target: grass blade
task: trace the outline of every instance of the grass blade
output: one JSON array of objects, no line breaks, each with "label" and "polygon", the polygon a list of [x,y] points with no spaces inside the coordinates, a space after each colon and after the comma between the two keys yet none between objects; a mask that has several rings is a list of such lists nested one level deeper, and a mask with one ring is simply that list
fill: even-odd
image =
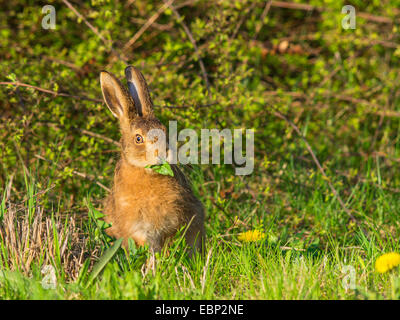
[{"label": "grass blade", "polygon": [[103,255],[99,260],[94,266],[88,282],[87,286],[96,278],[106,265],[111,259],[120,247],[122,243],[123,239],[124,238],[119,238],[121,239],[117,239],[111,247],[107,249]]}]

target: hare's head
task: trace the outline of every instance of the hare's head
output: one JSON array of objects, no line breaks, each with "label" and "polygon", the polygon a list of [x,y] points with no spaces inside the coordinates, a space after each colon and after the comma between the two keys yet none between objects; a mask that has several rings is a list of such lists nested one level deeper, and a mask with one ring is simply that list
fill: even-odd
[{"label": "hare's head", "polygon": [[122,157],[130,164],[139,167],[143,167],[150,165],[159,164],[166,160],[168,152],[167,133],[166,127],[155,117],[153,110],[153,106],[145,79],[139,70],[129,65],[125,70],[129,91],[129,93],[115,76],[105,71],[101,71],[100,78],[101,87],[104,99],[109,109],[114,116],[119,119],[122,137]]}]

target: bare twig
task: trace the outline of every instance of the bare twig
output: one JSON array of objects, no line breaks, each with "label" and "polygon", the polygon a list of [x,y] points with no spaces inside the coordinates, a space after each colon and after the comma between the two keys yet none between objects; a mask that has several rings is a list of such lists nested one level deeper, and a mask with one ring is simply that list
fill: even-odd
[{"label": "bare twig", "polygon": [[12,85],[18,87],[26,87],[31,88],[38,91],[54,95],[56,97],[58,96],[67,97],[79,100],[86,100],[95,102],[100,103],[104,103],[102,99],[90,98],[86,96],[78,96],[65,93],[61,93],[46,89],[36,86],[17,81],[15,82],[0,82],[0,85]]},{"label": "bare twig", "polygon": [[[154,22],[149,26],[162,31],[166,31],[171,29],[173,25],[172,24],[172,23],[165,24],[161,24],[156,22]],[[148,21],[144,20],[146,19],[132,17],[130,20],[134,23],[145,25]]]},{"label": "bare twig", "polygon": [[91,23],[87,21],[87,19],[74,8],[68,0],[61,0],[81,19],[82,20],[83,20],[86,25],[102,40],[102,42],[108,46],[111,44],[99,33],[99,32],[96,27],[94,27]]},{"label": "bare twig", "polygon": [[[105,190],[109,192],[112,191],[107,187],[105,186],[96,179],[96,177],[83,173],[77,171],[73,169],[72,172],[74,174],[78,176],[93,182]],[[34,155],[34,156],[39,159],[48,162],[53,163],[52,161],[45,158],[37,154]],[[60,169],[61,166],[57,164],[57,165]]]},{"label": "bare twig", "polygon": [[400,112],[396,111],[387,110],[385,111],[379,111],[375,112],[375,114],[380,116],[387,117],[396,118],[400,118]]},{"label": "bare twig", "polygon": [[[104,104],[104,103],[103,99],[94,98],[90,98],[86,96],[80,96],[63,93],[58,92],[32,85],[17,81],[15,82],[0,82],[0,85],[12,85],[18,87],[26,87],[31,88],[35,90],[49,94],[50,94],[56,97],[60,96],[62,97],[66,97],[79,100],[85,100],[94,102]],[[189,107],[199,108],[203,108],[212,106],[217,104],[217,102],[212,102],[207,104],[193,105],[195,106],[189,105],[168,105],[160,106],[156,105],[155,107],[157,108],[178,109],[191,108]]]},{"label": "bare twig", "polygon": [[73,7],[71,3],[67,0],[62,0],[75,14],[77,16],[82,20],[83,20],[86,25],[96,34],[99,38],[113,53],[115,55],[121,60],[127,64],[128,64],[127,60],[122,57],[113,47],[112,41],[107,41],[100,33],[97,28],[92,25],[83,15],[79,13],[75,7]]},{"label": "bare twig", "polygon": [[[349,102],[355,104],[362,104],[370,107],[375,109],[379,109],[379,106],[368,101],[368,100],[357,98],[350,96],[342,94],[336,94],[329,92],[325,92],[321,93],[318,93],[321,95],[328,98],[332,98],[343,101]],[[308,95],[305,93],[293,91],[264,91],[264,95],[267,96],[277,96],[281,95],[285,96],[290,96],[294,98],[303,99],[307,99]],[[382,113],[378,111],[379,112],[373,112],[377,114],[381,114]],[[397,112],[393,112],[392,115],[395,116]],[[389,113],[391,111],[387,111],[389,115]]]},{"label": "bare twig", "polygon": [[255,34],[253,38],[254,39],[256,39],[264,23],[263,22],[269,11],[271,7],[272,1],[267,1],[263,11],[260,17],[260,22],[256,27]]},{"label": "bare twig", "polygon": [[[325,11],[324,8],[318,7],[308,4],[297,3],[280,1],[272,1],[271,5],[272,7],[276,7],[290,9],[295,9],[307,11],[312,11],[321,12]],[[394,22],[391,18],[380,16],[378,16],[363,12],[357,12],[357,16],[373,22],[388,24],[392,24]]]},{"label": "bare twig", "polygon": [[367,20],[379,23],[392,24],[393,22],[394,21],[390,18],[382,16],[378,16],[363,12],[361,12],[357,13],[358,16]]},{"label": "bare twig", "polygon": [[121,146],[120,143],[112,139],[97,133],[92,132],[84,129],[78,128],[76,129],[80,131],[80,132],[86,135],[93,136],[91,137],[99,138],[105,141],[113,144],[119,147]]},{"label": "bare twig", "polygon": [[189,108],[193,107],[197,109],[198,108],[205,108],[218,104],[218,102],[212,102],[212,103],[196,105],[179,105],[181,106],[175,105],[171,105],[159,106],[155,106],[157,109],[157,107],[161,108],[174,109],[182,109]]},{"label": "bare twig", "polygon": [[313,159],[313,160],[320,172],[327,182],[332,192],[338,201],[342,208],[349,216],[354,222],[358,222],[357,221],[351,212],[341,198],[338,192],[335,188],[326,174],[318,159],[312,149],[310,145],[298,127],[284,115],[279,111],[273,107],[275,116],[282,119],[290,125],[296,132],[303,141],[305,143],[306,147],[310,154]]},{"label": "bare twig", "polygon": [[322,11],[322,8],[319,8],[312,5],[299,3],[286,2],[282,1],[272,1],[271,6],[276,7],[290,9],[296,9],[308,11],[312,11],[314,10],[318,11]]},{"label": "bare twig", "polygon": [[188,1],[184,1],[178,4],[176,4],[173,6],[177,9],[181,9],[180,8],[188,6],[192,6],[198,2],[200,0],[186,0]]},{"label": "bare twig", "polygon": [[[343,40],[354,42],[356,38],[358,42],[357,46],[364,46],[368,49],[376,45],[380,45],[386,48],[392,48],[392,49],[397,47],[397,43],[393,41],[390,41],[394,38],[394,34],[390,35],[387,39],[374,39],[365,37],[363,38],[353,36],[349,34],[350,35],[342,35],[340,39],[341,41],[345,41]],[[295,33],[295,34],[277,39],[276,39],[278,43],[285,41],[291,42],[296,41],[296,42],[303,41],[315,41],[323,39],[330,40],[332,38],[330,33],[326,33],[322,34],[318,33],[300,34]],[[259,46],[263,46],[263,42],[259,41],[254,42]],[[346,59],[349,60],[355,57],[350,57]],[[356,51],[355,56],[360,54]]]},{"label": "bare twig", "polygon": [[255,7],[258,3],[255,1],[249,6],[245,13],[242,14],[241,18],[237,24],[235,29],[232,35],[233,40],[236,37],[238,33],[240,28],[244,22],[247,16]]},{"label": "bare twig", "polygon": [[82,73],[82,68],[70,62],[62,60],[49,56],[42,56],[43,59],[55,62],[59,64],[64,65],[69,68],[73,70],[78,73]]},{"label": "bare twig", "polygon": [[[172,4],[168,4],[169,8],[171,9],[184,30],[189,39],[193,46],[195,51],[195,53],[198,59],[200,68],[203,76],[204,81],[206,85],[209,97],[211,98],[210,83],[209,81],[207,72],[205,68],[204,63],[199,52],[199,49],[195,40],[190,30],[181,17],[181,16],[177,10]],[[166,3],[168,1],[164,0],[165,4]]]},{"label": "bare twig", "polygon": [[123,53],[124,52],[137,41],[146,30],[152,25],[167,8],[172,4],[174,0],[169,0],[163,4],[157,11],[154,15],[150,17],[147,21],[124,46],[122,49]]},{"label": "bare twig", "polygon": [[[80,132],[86,135],[101,139],[105,141],[115,145],[115,146],[119,147],[121,146],[119,142],[112,139],[103,135],[84,129],[76,127],[72,127],[68,129],[71,130],[75,130]],[[38,122],[37,125],[43,125],[47,126],[60,130],[61,130],[66,128],[60,124],[58,124],[50,122]]]},{"label": "bare twig", "polygon": [[[122,49],[122,53],[126,52],[145,32],[149,27],[155,23],[155,22],[168,7],[168,4],[170,4],[175,0],[168,0],[168,2],[163,4],[157,11],[155,14],[150,17],[134,35],[134,36],[129,39]],[[115,55],[114,57],[110,57],[110,61],[107,66],[107,68],[111,66],[115,60]]]}]

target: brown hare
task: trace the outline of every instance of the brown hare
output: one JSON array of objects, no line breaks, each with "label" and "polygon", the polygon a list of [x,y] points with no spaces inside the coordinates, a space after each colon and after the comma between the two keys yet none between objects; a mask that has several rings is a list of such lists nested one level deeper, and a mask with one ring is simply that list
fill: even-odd
[{"label": "brown hare", "polygon": [[112,191],[104,201],[105,220],[112,225],[107,231],[110,236],[124,239],[123,244],[126,248],[129,238],[133,239],[137,245],[141,246],[147,243],[154,252],[160,251],[167,239],[173,236],[180,227],[187,225],[185,236],[186,241],[190,248],[190,256],[195,249],[201,251],[204,240],[204,210],[202,204],[194,195],[189,182],[177,166],[170,164],[175,176],[162,175],[145,166],[160,164],[169,152],[167,139],[159,139],[149,134],[151,130],[160,130],[167,136],[167,129],[154,115],[153,106],[148,87],[142,73],[132,66],[128,66],[125,71],[130,94],[115,76],[105,71],[101,71],[100,78],[101,88],[105,102],[113,115],[119,119],[121,135],[121,157],[116,166]]}]

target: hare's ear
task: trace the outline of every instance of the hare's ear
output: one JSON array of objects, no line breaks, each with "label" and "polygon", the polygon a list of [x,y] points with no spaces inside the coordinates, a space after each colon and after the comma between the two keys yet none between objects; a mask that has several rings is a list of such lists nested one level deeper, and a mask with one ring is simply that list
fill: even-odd
[{"label": "hare's ear", "polygon": [[125,73],[127,81],[130,94],[133,99],[137,114],[140,116],[149,117],[153,116],[153,106],[148,87],[144,77],[141,72],[132,66],[128,66],[125,70]]},{"label": "hare's ear", "polygon": [[103,71],[100,74],[100,80],[101,88],[103,95],[105,101],[109,109],[113,115],[121,120],[126,118],[129,119],[135,117],[135,110],[133,106],[133,102],[129,95],[127,91],[116,77],[110,73]]}]

